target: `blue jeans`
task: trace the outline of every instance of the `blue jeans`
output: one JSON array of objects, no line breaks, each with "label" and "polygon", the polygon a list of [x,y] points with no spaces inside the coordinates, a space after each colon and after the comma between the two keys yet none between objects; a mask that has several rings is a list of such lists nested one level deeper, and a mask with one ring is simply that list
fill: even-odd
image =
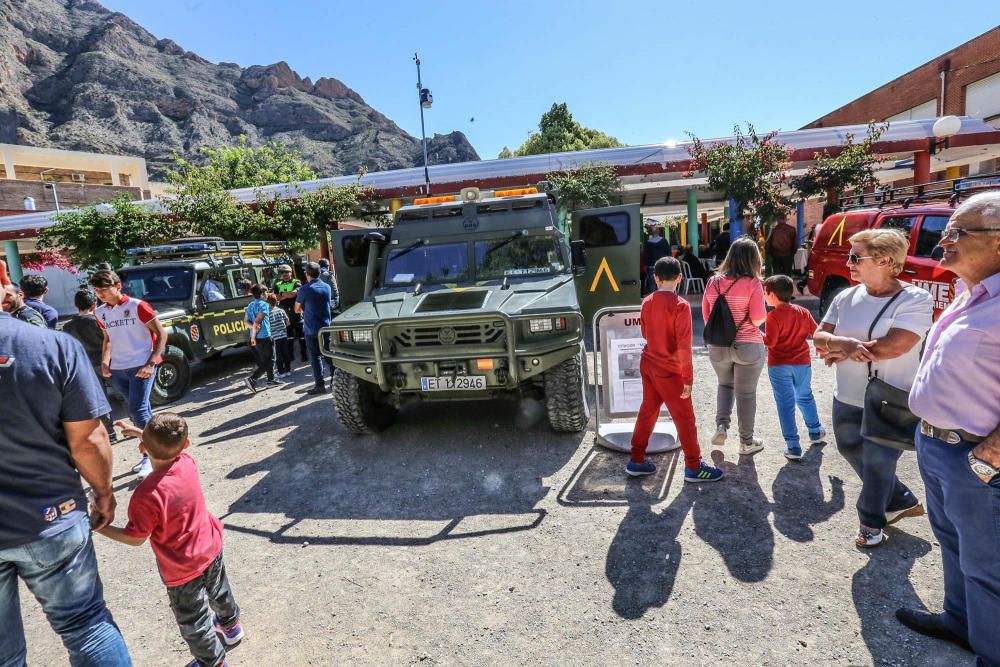
[{"label": "blue jeans", "polygon": [[972,472],[967,457],[974,444],[964,441],[954,445],[924,435],[917,431],[916,440],[918,464],[925,486],[927,510],[932,529],[941,547],[944,579],[944,619],[961,636],[966,637],[979,658],[989,665],[1000,665],[1000,634],[995,627],[1000,616],[1000,559],[996,556],[1000,550],[1000,481],[987,486]]},{"label": "blue jeans", "polygon": [[136,377],[136,373],[142,368],[137,367],[128,369],[111,369],[111,381],[114,388],[120,395],[127,399],[130,417],[137,428],[143,429],[152,416],[152,410],[150,402],[150,395],[158,368],[156,366],[151,377],[145,379]]},{"label": "blue jeans", "polygon": [[817,436],[823,429],[818,417],[817,408],[811,388],[811,365],[782,365],[768,367],[768,374],[776,403],[782,434],[786,443],[786,447],[792,450],[801,450],[795,412],[796,404],[801,412],[810,436]]},{"label": "blue jeans", "polygon": [[326,374],[326,363],[320,351],[318,334],[305,334],[305,340],[311,364],[314,381],[317,388],[324,388],[324,378]]},{"label": "blue jeans", "polygon": [[105,604],[89,523],[85,520],[57,535],[0,551],[0,616],[4,625],[0,635],[0,667],[21,667],[26,664],[26,648],[19,601],[18,576],[22,579],[41,605],[52,628],[60,635],[73,667],[115,667],[132,665],[126,645]]},{"label": "blue jeans", "polygon": [[865,526],[880,529],[886,525],[885,511],[895,511],[915,505],[918,501],[908,488],[897,479],[896,474],[897,463],[902,451],[864,440],[860,433],[863,409],[833,399],[832,416],[835,439],[838,449],[862,480],[862,489],[857,502],[857,507],[860,523]]}]

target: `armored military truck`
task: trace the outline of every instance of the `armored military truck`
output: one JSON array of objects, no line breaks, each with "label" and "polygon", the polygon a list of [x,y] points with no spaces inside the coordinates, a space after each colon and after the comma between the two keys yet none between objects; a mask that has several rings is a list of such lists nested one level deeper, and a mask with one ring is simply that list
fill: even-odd
[{"label": "armored military truck", "polygon": [[[392,229],[333,232],[332,245],[343,313],[320,332],[320,348],[333,366],[333,398],[339,423],[358,435],[380,431],[392,424],[401,403],[408,400],[458,400],[498,398],[506,394],[544,397],[550,426],[557,431],[582,431],[589,421],[585,377],[584,334],[586,323],[576,291],[581,278],[583,293],[594,294],[600,287],[620,301],[638,303],[638,206],[591,210],[574,219],[572,236],[585,237],[590,226],[593,245],[583,237],[572,241],[561,230],[552,196],[530,188],[489,193],[470,188],[457,197],[427,197],[397,210]],[[636,277],[616,279],[602,254],[602,274],[587,270],[586,248],[619,245],[608,240],[616,224],[633,243]]]},{"label": "armored military truck", "polygon": [[237,292],[237,283],[244,278],[254,283],[270,284],[277,274],[277,265],[296,263],[285,243],[276,241],[225,241],[215,238],[182,238],[160,246],[130,249],[127,253],[134,263],[119,270],[123,291],[130,296],[147,301],[156,311],[168,334],[167,347],[152,390],[151,403],[160,405],[177,400],[185,394],[190,382],[192,363],[218,356],[224,349],[249,343],[244,311],[251,298]]}]

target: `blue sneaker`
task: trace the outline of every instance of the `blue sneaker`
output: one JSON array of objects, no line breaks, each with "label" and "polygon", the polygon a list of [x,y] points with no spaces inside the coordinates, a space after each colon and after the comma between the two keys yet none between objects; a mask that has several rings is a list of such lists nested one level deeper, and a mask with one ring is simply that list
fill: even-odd
[{"label": "blue sneaker", "polygon": [[214,622],[215,630],[221,637],[224,644],[228,647],[237,644],[243,639],[244,635],[241,623],[238,620],[233,624],[227,628],[222,626],[217,616],[214,616]]},{"label": "blue sneaker", "polygon": [[692,483],[714,482],[723,478],[724,474],[720,469],[707,465],[701,461],[699,468],[693,471],[685,466],[684,475],[684,481]]},{"label": "blue sneaker", "polygon": [[784,452],[785,458],[791,461],[797,461],[802,458],[802,454],[801,447],[797,446],[793,447],[787,446]]},{"label": "blue sneaker", "polygon": [[626,467],[627,474],[634,477],[649,475],[655,473],[656,469],[655,464],[647,460],[643,463],[636,463],[630,460]]}]

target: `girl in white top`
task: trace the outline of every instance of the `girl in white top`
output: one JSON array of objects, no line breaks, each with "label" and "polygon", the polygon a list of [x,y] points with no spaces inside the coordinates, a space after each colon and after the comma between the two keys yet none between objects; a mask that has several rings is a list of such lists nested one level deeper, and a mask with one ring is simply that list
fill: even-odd
[{"label": "girl in white top", "polygon": [[929,292],[897,280],[909,250],[909,240],[896,229],[864,230],[850,237],[851,249],[848,259],[851,278],[860,284],[843,292],[834,299],[814,337],[814,343],[829,365],[837,364],[832,414],[835,438],[839,450],[862,479],[862,490],[857,504],[860,526],[854,542],[861,547],[877,546],[885,539],[883,527],[905,517],[922,515],[925,511],[919,501],[896,476],[896,464],[902,451],[862,439],[861,424],[870,363],[880,379],[900,389],[909,390],[919,365],[921,344],[933,321],[933,301]]}]

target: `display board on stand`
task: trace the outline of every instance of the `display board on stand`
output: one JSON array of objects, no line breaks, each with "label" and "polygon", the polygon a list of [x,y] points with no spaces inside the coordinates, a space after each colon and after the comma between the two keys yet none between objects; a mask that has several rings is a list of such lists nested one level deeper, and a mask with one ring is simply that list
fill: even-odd
[{"label": "display board on stand", "polygon": [[[642,351],[645,345],[640,326],[640,310],[633,307],[608,307],[595,312],[593,323],[595,382],[597,393],[597,443],[611,449],[628,452],[631,448],[631,437],[642,398],[642,382],[639,368]],[[665,421],[664,417],[669,416],[664,407],[649,440],[647,453],[667,452],[680,446],[673,421]]]}]

